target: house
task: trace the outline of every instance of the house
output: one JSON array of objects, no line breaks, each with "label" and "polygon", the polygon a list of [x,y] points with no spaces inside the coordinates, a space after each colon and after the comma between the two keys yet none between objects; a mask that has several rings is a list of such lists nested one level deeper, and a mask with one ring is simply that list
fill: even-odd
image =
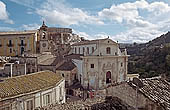
[{"label": "house", "polygon": [[0,77],[4,77],[2,78],[9,77],[17,76],[21,75],[28,74],[32,73],[37,72],[37,57],[26,56],[22,57],[24,56],[19,56],[17,57],[12,57],[8,58],[4,64],[2,69],[0,69]]},{"label": "house", "polygon": [[[106,89],[107,91],[107,95],[110,95],[114,97],[117,97],[129,105],[140,110],[170,110],[170,83],[166,81],[159,78],[156,78],[152,79],[141,79],[136,83],[135,81],[131,82],[124,82],[117,84],[111,86]],[[138,83],[139,81],[140,83],[140,84]]]},{"label": "house", "polygon": [[64,61],[62,57],[58,57],[51,55],[42,55],[38,57],[38,71],[49,70],[55,72],[56,72],[56,69],[64,63]]},{"label": "house", "polygon": [[41,72],[33,73],[28,75],[24,75],[10,78],[5,79],[0,81],[0,110],[33,110],[54,104],[59,103],[59,104],[64,103],[65,103],[65,81],[61,76],[50,71],[39,71]]},{"label": "house", "polygon": [[4,32],[0,32],[0,56],[20,56],[25,52],[37,53],[36,52],[36,44],[38,32],[37,30],[33,30],[29,31],[12,31]]},{"label": "house", "polygon": [[113,83],[120,82],[127,80],[127,72],[128,56],[126,52],[126,48],[124,51],[120,51],[119,46],[119,44],[108,38],[104,39],[101,39],[86,41],[81,42],[73,44],[72,47],[72,54],[71,56],[75,55],[79,56],[77,58],[73,58],[73,61],[78,68],[78,78],[84,88],[89,89],[95,89],[93,90],[103,89],[109,85]]},{"label": "house", "polygon": [[68,87],[72,85],[73,85],[74,81],[75,83],[77,79],[77,68],[75,64],[70,60],[68,61],[66,61],[60,66],[56,69],[56,73],[61,75],[61,76],[65,78],[65,82],[67,88]]}]

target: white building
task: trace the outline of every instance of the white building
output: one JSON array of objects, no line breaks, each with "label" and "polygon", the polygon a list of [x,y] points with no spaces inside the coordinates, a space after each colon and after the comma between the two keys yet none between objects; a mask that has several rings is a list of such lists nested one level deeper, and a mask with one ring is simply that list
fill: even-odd
[{"label": "white building", "polygon": [[127,53],[125,49],[124,50],[122,53],[119,47],[118,43],[115,42],[108,38],[104,39],[102,39],[87,41],[77,43],[72,45],[72,53],[82,55],[81,58],[82,59],[73,59],[73,62],[77,65],[78,69],[78,78],[81,83],[85,88],[98,89],[102,89],[112,83],[119,82],[127,80],[127,71],[128,57]]},{"label": "white building", "polygon": [[27,75],[19,76],[6,79],[0,81],[0,110],[32,110],[40,108],[54,104],[59,103],[65,103],[65,81],[61,76],[50,71],[42,71],[40,72],[34,73]]}]

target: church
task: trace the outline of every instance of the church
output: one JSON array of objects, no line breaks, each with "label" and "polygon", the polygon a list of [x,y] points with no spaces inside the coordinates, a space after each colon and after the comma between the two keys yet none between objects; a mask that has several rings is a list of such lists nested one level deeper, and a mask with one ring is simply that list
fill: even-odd
[{"label": "church", "polygon": [[128,56],[126,50],[126,49],[121,50],[119,47],[119,44],[108,38],[105,39],[101,39],[86,41],[81,42],[73,44],[72,47],[72,53],[78,55],[80,55],[80,59],[73,59],[73,61],[78,68],[78,78],[84,88],[98,90],[106,88],[107,86],[117,82],[127,81],[127,72]]}]

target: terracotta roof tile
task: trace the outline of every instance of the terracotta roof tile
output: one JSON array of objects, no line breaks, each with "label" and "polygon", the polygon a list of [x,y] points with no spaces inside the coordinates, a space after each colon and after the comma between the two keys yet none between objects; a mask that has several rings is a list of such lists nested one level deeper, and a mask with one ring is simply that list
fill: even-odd
[{"label": "terracotta roof tile", "polygon": [[3,100],[3,98],[8,98],[19,95],[24,95],[26,93],[38,91],[40,90],[49,88],[55,86],[61,79],[62,81],[62,77],[61,76],[54,73],[50,71],[42,71],[40,72],[34,73],[27,75],[19,76],[11,78],[5,79],[1,82],[0,83],[0,99]]},{"label": "terracotta roof tile", "polygon": [[161,105],[168,110],[170,109],[170,85],[167,81],[160,79],[143,79],[142,81],[144,85],[144,87],[140,88],[140,91],[150,99],[155,102]]},{"label": "terracotta roof tile", "polygon": [[55,70],[59,70],[70,71],[72,70],[77,66],[70,60],[65,62],[60,66]]}]

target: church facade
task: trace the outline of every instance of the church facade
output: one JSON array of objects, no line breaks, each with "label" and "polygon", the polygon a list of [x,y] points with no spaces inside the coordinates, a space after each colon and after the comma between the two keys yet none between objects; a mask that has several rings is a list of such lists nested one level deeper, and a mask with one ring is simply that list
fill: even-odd
[{"label": "church facade", "polygon": [[[118,43],[115,42],[108,38],[105,39],[94,40],[90,41],[80,42],[72,45],[73,53],[74,54],[79,54],[84,56],[80,57],[83,59],[79,61],[77,60],[73,61],[75,62],[79,65],[82,65],[80,69],[79,67],[79,72],[78,76],[79,80],[83,86],[85,88],[89,89],[93,89],[97,90],[102,89],[113,83],[120,82],[127,80],[127,72],[128,56],[126,50],[121,51],[119,48],[119,47]],[[80,72],[81,70],[81,74]]]}]

